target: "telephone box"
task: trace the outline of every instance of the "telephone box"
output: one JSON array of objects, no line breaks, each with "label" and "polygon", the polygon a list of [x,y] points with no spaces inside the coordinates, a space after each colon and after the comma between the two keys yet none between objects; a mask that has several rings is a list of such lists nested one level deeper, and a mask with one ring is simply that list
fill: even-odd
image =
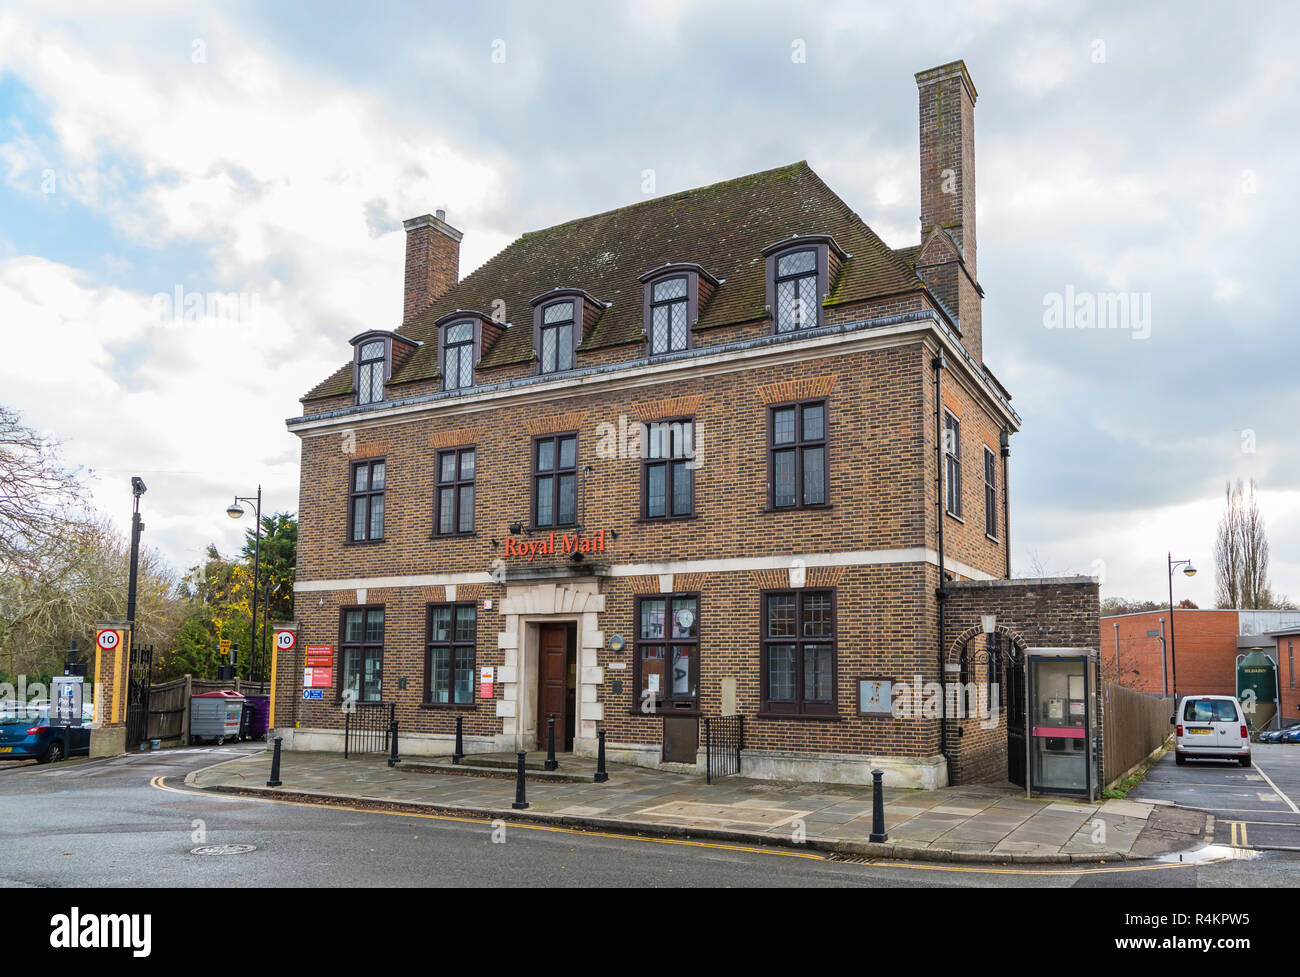
[{"label": "telephone box", "polygon": [[1089,649],[1031,649],[1027,651],[1028,687],[1027,733],[1028,791],[1058,794],[1075,794],[1095,799],[1098,788],[1096,772],[1097,724],[1096,705],[1097,652]]}]

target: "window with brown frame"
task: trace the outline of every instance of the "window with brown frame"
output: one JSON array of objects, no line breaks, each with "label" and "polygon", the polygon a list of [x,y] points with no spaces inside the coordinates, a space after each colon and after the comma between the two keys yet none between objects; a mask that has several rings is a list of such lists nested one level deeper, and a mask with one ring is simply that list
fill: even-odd
[{"label": "window with brown frame", "polygon": [[694,429],[692,419],[650,422],[643,425],[642,502],[642,519],[669,519],[689,516],[694,514]]},{"label": "window with brown frame", "polygon": [[772,714],[836,716],[837,682],[835,604],[833,590],[768,591],[762,595],[762,633],[761,640],[762,712]]},{"label": "window with brown frame", "polygon": [[819,276],[817,248],[787,251],[776,258],[774,271],[775,321],[776,333],[782,333],[815,328],[819,325],[820,303],[817,296]]},{"label": "window with brown frame", "polygon": [[439,451],[436,456],[437,474],[435,520],[435,531],[437,535],[446,536],[472,533],[474,529],[476,450],[473,446]]},{"label": "window with brown frame", "polygon": [[473,385],[474,362],[473,363],[475,326],[473,321],[463,321],[444,326],[442,346],[443,364],[443,384],[444,390],[467,388]]},{"label": "window with brown frame", "polygon": [[349,524],[348,539],[353,542],[377,541],[383,539],[383,524],[386,478],[386,461],[373,459],[352,464],[350,470],[349,499]]},{"label": "window with brown frame", "polygon": [[986,535],[991,538],[996,539],[998,530],[997,509],[997,487],[996,458],[993,452],[985,445],[984,452],[985,507],[986,527]]},{"label": "window with brown frame", "polygon": [[538,437],[533,441],[533,525],[539,529],[575,525],[577,520],[577,434],[571,433],[562,435]]},{"label": "window with brown frame", "polygon": [[952,414],[945,410],[944,448],[945,460],[945,507],[948,514],[960,518],[962,513],[961,433],[959,420]]},{"label": "window with brown frame", "polygon": [[827,406],[825,401],[811,401],[771,407],[769,411],[769,506],[774,509],[815,507],[828,504],[827,441]]},{"label": "window with brown frame", "polygon": [[384,605],[369,605],[342,608],[340,622],[340,668],[338,689],[340,698],[347,697],[357,702],[380,702],[382,697],[382,670],[384,631]]},{"label": "window with brown frame", "polygon": [[476,603],[472,602],[429,604],[426,637],[426,683],[425,704],[437,706],[472,706],[476,665]]},{"label": "window with brown frame", "polygon": [[651,702],[656,710],[698,709],[699,659],[699,596],[694,592],[637,597],[635,610],[636,618],[634,668],[635,710],[644,712],[643,705]]},{"label": "window with brown frame", "polygon": [[381,402],[384,398],[384,386],[387,361],[387,344],[382,339],[361,344],[357,352],[357,404],[362,405]]},{"label": "window with brown frame", "polygon": [[683,275],[663,278],[650,284],[648,336],[650,353],[654,354],[684,350],[689,347],[690,333],[687,320],[689,304],[688,291],[688,277]]},{"label": "window with brown frame", "polygon": [[544,374],[568,370],[574,368],[575,303],[572,299],[549,304],[541,311],[539,371]]}]

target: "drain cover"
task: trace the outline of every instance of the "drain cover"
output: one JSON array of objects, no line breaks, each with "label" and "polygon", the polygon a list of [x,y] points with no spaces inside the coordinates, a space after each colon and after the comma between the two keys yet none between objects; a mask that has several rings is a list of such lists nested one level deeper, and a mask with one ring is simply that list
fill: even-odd
[{"label": "drain cover", "polygon": [[202,846],[191,850],[190,854],[201,855],[224,855],[246,853],[256,850],[256,846],[244,844],[226,844],[224,845],[212,845]]}]

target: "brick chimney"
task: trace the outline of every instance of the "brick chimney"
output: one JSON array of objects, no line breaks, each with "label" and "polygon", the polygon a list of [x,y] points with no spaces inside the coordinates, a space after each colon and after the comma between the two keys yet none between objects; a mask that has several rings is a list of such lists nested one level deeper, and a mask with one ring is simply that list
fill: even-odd
[{"label": "brick chimney", "polygon": [[982,294],[977,278],[976,217],[974,138],[974,107],[977,94],[964,62],[959,60],[915,74],[919,92],[920,141],[921,249],[916,262],[917,271],[944,305],[958,319],[964,343],[977,360],[982,360],[982,335],[980,309]]},{"label": "brick chimney", "polygon": [[445,211],[439,209],[435,215],[425,215],[405,220],[406,244],[403,323],[408,321],[443,295],[458,281],[459,249],[463,234],[445,222]]}]

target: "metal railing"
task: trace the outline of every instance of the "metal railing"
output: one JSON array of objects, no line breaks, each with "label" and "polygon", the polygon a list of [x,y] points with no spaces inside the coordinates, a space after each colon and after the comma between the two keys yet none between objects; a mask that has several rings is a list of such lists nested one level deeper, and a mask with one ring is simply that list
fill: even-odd
[{"label": "metal railing", "polygon": [[345,712],[345,733],[344,754],[346,759],[355,754],[388,753],[390,749],[390,727],[395,715],[395,703],[354,703]]},{"label": "metal railing", "polygon": [[703,717],[706,753],[706,782],[711,784],[713,779],[738,774],[741,768],[741,752],[744,748],[743,715],[717,717]]}]

